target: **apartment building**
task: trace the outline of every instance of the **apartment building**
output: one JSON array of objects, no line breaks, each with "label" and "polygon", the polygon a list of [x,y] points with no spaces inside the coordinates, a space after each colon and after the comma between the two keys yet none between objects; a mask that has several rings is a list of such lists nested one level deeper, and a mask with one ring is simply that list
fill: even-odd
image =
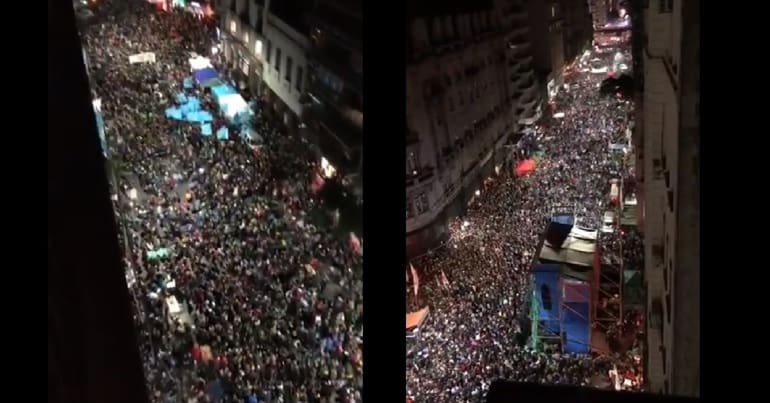
[{"label": "apartment building", "polygon": [[266,88],[263,81],[263,69],[265,45],[263,33],[263,24],[265,16],[265,5],[264,0],[217,0],[214,4],[217,13],[220,17],[220,37],[221,41],[220,50],[226,63],[231,67],[231,73],[242,91],[248,90],[251,94],[262,95]]},{"label": "apartment building", "polygon": [[[634,141],[637,152],[637,192],[641,207],[641,222],[645,240],[645,278],[647,293],[647,317],[646,379],[649,391],[686,396],[700,396],[700,288],[699,134],[700,1],[694,0],[662,0],[653,2],[633,2],[631,14],[642,13],[631,21],[643,23],[642,38],[635,38],[634,43],[643,60],[634,67],[642,70],[637,79],[641,79]],[[639,28],[635,27],[635,34],[639,34]]]},{"label": "apartment building", "polygon": [[533,49],[535,71],[543,93],[543,98],[547,99],[555,95],[564,82],[563,69],[565,64],[564,39],[564,29],[563,6],[561,1],[557,0],[546,1],[542,0],[526,0],[530,28],[528,33]]},{"label": "apartment building", "polygon": [[363,133],[363,67],[362,44],[363,29],[362,0],[317,0],[310,14],[310,46],[308,50],[306,98],[303,119],[313,134],[325,159],[354,184],[353,189],[361,190],[360,175],[363,155],[362,151]]},{"label": "apartment building", "polygon": [[563,49],[564,53],[563,58],[566,64],[570,63],[580,56],[586,47],[590,46],[591,41],[593,37],[593,30],[592,17],[589,10],[588,2],[585,0],[561,0],[561,8],[564,22],[563,33]]},{"label": "apartment building", "polygon": [[469,200],[479,193],[484,179],[505,168],[510,156],[508,141],[515,138],[521,125],[535,123],[541,102],[533,69],[527,12],[519,0],[491,0],[476,2],[425,0],[408,4],[407,43],[406,156],[406,211],[407,255],[416,256],[435,246],[446,237],[447,220],[463,214]]}]

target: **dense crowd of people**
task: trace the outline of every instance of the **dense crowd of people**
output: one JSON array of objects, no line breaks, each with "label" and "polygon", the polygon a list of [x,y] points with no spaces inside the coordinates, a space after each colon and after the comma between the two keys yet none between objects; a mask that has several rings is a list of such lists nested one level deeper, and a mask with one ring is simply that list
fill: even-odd
[{"label": "dense crowd of people", "polygon": [[[597,86],[603,76],[576,72],[566,78],[566,86],[551,105],[564,118],[546,118],[534,132],[526,135],[519,143],[525,154],[538,153],[543,156],[532,174],[517,177],[510,168],[483,186],[479,196],[471,200],[466,216],[450,224],[450,238],[443,247],[413,261],[421,286],[418,296],[413,295],[411,286],[407,288],[407,306],[412,309],[429,306],[430,314],[407,358],[407,397],[414,402],[480,401],[495,378],[515,381],[594,386],[606,381],[610,372],[639,374],[639,363],[627,354],[611,353],[588,355],[562,353],[558,348],[548,347],[535,352],[525,340],[532,280],[529,271],[538,243],[547,223],[555,212],[574,211],[580,227],[599,228],[603,211],[607,208],[610,179],[624,176],[622,161],[609,155],[607,143],[623,143],[632,108],[630,101],[601,95]],[[638,389],[638,385],[625,386]]]},{"label": "dense crowd of people", "polygon": [[[310,188],[317,166],[304,141],[283,131],[258,105],[252,128],[263,140],[258,146],[241,139],[238,126],[232,125],[221,115],[215,116],[213,126],[230,126],[229,140],[202,136],[199,125],[167,119],[163,112],[174,100],[189,72],[190,53],[209,54],[215,41],[215,22],[183,11],[162,12],[143,1],[104,0],[83,32],[94,97],[101,99],[116,194],[116,209],[126,251],[149,392],[155,402],[262,402],[359,401],[362,384],[362,257],[330,229],[311,221],[309,212],[320,207]],[[207,90],[196,88],[183,90],[200,99],[204,109],[215,113],[218,108]],[[154,51],[156,62],[130,64],[128,55]],[[212,62],[221,72],[228,69],[213,57]]]}]

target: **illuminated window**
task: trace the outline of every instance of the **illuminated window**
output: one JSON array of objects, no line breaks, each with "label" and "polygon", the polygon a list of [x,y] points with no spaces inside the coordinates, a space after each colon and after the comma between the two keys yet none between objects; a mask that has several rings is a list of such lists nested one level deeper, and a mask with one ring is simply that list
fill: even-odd
[{"label": "illuminated window", "polygon": [[231,33],[235,34],[237,31],[237,25],[235,21],[230,21],[230,29]]},{"label": "illuminated window", "polygon": [[248,43],[249,41],[249,36],[248,32],[245,32],[243,36],[243,39],[244,43]]},{"label": "illuminated window", "polygon": [[255,45],[255,55],[260,56],[261,56],[262,52],[263,44],[261,40],[256,40]]}]

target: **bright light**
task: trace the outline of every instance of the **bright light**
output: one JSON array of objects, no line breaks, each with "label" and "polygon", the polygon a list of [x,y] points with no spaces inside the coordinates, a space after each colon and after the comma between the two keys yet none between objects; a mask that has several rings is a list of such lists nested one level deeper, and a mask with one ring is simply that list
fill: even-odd
[{"label": "bright light", "polygon": [[463,228],[467,228],[470,224],[468,221],[464,221],[462,225]]},{"label": "bright light", "polygon": [[202,167],[198,169],[198,173],[201,174],[203,174],[205,171],[206,170]]},{"label": "bright light", "polygon": [[216,55],[217,54],[219,50],[217,46],[213,46],[211,49],[211,53],[212,55]]},{"label": "bright light", "polygon": [[481,193],[480,190],[476,190],[475,194],[476,196],[480,196]]},{"label": "bright light", "polygon": [[237,29],[237,25],[235,21],[230,21],[230,30],[232,34],[236,33]]},{"label": "bright light", "polygon": [[561,112],[560,112],[553,114],[553,117],[557,119],[561,119],[565,117],[565,113]]},{"label": "bright light", "polygon": [[324,157],[322,157],[321,162],[321,167],[322,173],[326,179],[331,178],[336,174],[336,168],[331,165],[328,160]]},{"label": "bright light", "polygon": [[133,200],[137,199],[138,193],[136,189],[135,188],[131,188],[128,193],[128,197],[132,200]]},{"label": "bright light", "polygon": [[256,40],[255,45],[255,53],[257,56],[261,56],[262,54],[263,45],[262,40]]}]

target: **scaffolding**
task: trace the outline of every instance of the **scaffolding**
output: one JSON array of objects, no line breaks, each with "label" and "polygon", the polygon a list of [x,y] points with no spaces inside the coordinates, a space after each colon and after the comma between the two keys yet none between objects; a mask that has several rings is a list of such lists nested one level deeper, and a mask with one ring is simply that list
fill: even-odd
[{"label": "scaffolding", "polygon": [[574,216],[566,217],[564,213],[552,216],[532,264],[533,284],[530,307],[531,333],[531,346],[538,351],[552,346],[562,352],[584,354],[592,351],[591,334],[591,317],[593,301],[592,288],[595,256],[596,252],[596,232],[583,230],[574,227]]}]

